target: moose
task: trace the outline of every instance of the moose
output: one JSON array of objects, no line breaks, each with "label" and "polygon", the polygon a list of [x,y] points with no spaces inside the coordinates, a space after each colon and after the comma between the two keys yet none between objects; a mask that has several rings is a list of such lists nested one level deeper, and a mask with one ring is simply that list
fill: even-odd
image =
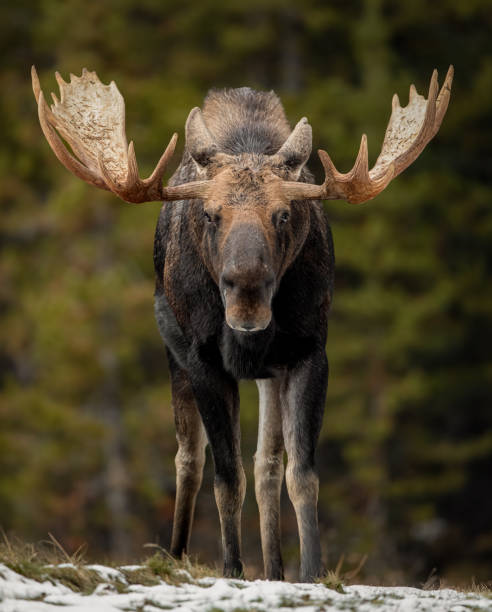
[{"label": "moose", "polygon": [[280,494],[284,471],[284,451],[288,454],[285,472],[287,490],[296,514],[300,543],[300,580],[310,582],[323,574],[317,508],[319,483],[314,457],[324,410],[328,373],[326,353],[327,319],[333,292],[334,254],[330,227],[322,207],[322,200],[342,199],[357,205],[373,198],[414,161],[438,131],[449,103],[453,72],[451,65],[440,92],[435,69],[432,75],[427,99],[410,86],[408,106],[401,107],[396,93],[380,156],[369,171],[367,140],[363,134],[355,164],[348,173],[340,173],[324,150],[318,152],[326,176],[319,186],[306,166],[312,150],[312,128],[305,117],[291,130],[280,100],[274,92],[258,92],[249,88],[210,90],[201,108],[192,108],[185,125],[186,142],[182,160],[166,187],[161,182],[178,137],[174,134],[150,177],[140,180],[133,142],[126,144],[124,100],[114,82],[104,86],[95,73],[83,69],[81,77],[72,75],[69,84],[56,72],[61,96],[49,107],[41,90],[36,70],[32,67],[32,81],[42,131],[59,161],[78,177],[131,203],[163,201],[155,233],[154,258],[156,276],[155,315],[168,355],[178,446],[175,462],[177,478],[171,552],[177,558],[188,551],[196,498],[201,485],[207,442],[211,449],[215,469],[214,490],[220,520],[225,576],[242,576],[241,545],[241,510],[245,494],[245,477],[241,460],[238,379],[255,379],[259,390],[259,427],[254,469],[265,577],[273,580],[284,579],[280,540]]}]

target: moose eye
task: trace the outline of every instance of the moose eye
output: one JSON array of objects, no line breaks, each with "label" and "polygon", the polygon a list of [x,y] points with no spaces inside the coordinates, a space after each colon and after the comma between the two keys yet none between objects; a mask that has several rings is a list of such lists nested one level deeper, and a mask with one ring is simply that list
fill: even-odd
[{"label": "moose eye", "polygon": [[218,213],[213,213],[211,214],[206,211],[204,211],[204,217],[206,221],[206,223],[214,227],[218,226],[220,223],[221,219],[221,215]]},{"label": "moose eye", "polygon": [[286,224],[290,217],[290,213],[289,211],[284,209],[284,210],[277,211],[272,214],[272,218],[271,219],[274,226],[278,229],[279,229],[285,224]]}]

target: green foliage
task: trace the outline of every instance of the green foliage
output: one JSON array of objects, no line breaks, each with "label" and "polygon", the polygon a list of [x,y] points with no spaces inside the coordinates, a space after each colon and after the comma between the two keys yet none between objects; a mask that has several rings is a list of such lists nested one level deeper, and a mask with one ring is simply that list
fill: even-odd
[{"label": "green foliage", "polygon": [[[492,58],[490,51],[492,16],[487,0],[395,3],[388,0],[353,0],[342,2],[255,0],[251,2],[112,0],[97,3],[20,0],[0,6],[0,249],[0,526],[34,540],[53,532],[73,551],[86,542],[92,554],[104,553],[120,560],[137,554],[143,542],[160,537],[168,543],[174,492],[174,432],[165,355],[153,318],[152,240],[158,205],[129,206],[76,180],[59,165],[41,135],[29,81],[29,65],[36,62],[45,91],[55,90],[54,71],[80,73],[82,66],[97,70],[104,82],[115,79],[127,102],[127,133],[134,139],[142,174],[151,170],[175,129],[182,136],[185,117],[211,87],[248,85],[278,90],[292,123],[305,114],[313,125],[315,144],[328,150],[341,171],[351,167],[361,134],[368,133],[371,162],[376,159],[395,89],[405,104],[407,86],[413,81],[424,92],[434,65],[442,75],[451,62],[457,74],[450,107],[439,134],[415,164],[374,201],[357,208],[341,202],[326,203],[335,236],[337,281],[327,349],[332,371],[318,459],[321,477],[320,514],[329,567],[343,553],[356,558],[368,553],[365,575],[380,581],[423,581],[433,566],[454,585],[471,577],[486,581],[492,569],[491,428],[492,289],[488,280],[492,259],[492,223],[490,173]],[[218,561],[219,533],[212,493],[206,491],[199,497],[195,541],[209,562]],[[242,384],[243,446],[248,457],[255,451],[256,395],[251,383]],[[245,557],[254,572],[260,566],[255,502],[249,485],[245,519]],[[287,500],[283,509],[285,550],[297,550],[295,522]],[[320,164],[314,155],[311,165],[321,180]],[[246,458],[247,478],[252,479],[252,463]],[[287,555],[288,569],[298,561]]]}]

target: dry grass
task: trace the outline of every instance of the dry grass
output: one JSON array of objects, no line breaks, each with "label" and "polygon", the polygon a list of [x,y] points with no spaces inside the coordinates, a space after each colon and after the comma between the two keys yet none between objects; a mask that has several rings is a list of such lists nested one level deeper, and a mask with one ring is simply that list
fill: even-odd
[{"label": "dry grass", "polygon": [[[205,577],[219,577],[219,572],[207,566],[199,564],[187,558],[180,560],[175,559],[164,549],[152,543],[144,546],[153,552],[142,559],[135,566],[125,566],[117,567],[104,564],[118,570],[119,574],[112,578],[104,577],[85,562],[85,547],[70,555],[53,535],[49,534],[49,539],[35,545],[1,534],[0,543],[0,562],[19,574],[31,579],[62,584],[77,592],[90,595],[99,584],[108,584],[118,592],[126,592],[130,585],[154,586],[162,582],[175,585],[192,582]],[[345,560],[342,554],[335,569],[330,571],[318,582],[340,593],[345,593],[344,586],[355,583],[368,557],[363,555],[356,565],[350,568],[344,568]],[[458,586],[448,583],[433,570],[427,579],[421,586],[424,590],[443,589],[451,589],[466,593],[476,593],[492,599],[492,581],[485,583],[477,582],[472,578],[469,585]]]},{"label": "dry grass", "polygon": [[335,570],[328,570],[325,576],[318,581],[327,587],[340,593],[345,593],[344,589],[344,585],[352,582],[360,572],[367,560],[368,556],[366,555],[361,556],[360,560],[353,568],[344,570],[343,567],[345,559],[342,554],[337,564]]},{"label": "dry grass", "polygon": [[166,550],[154,545],[146,545],[154,550],[153,554],[140,561],[137,567],[128,566],[116,567],[119,573],[112,578],[104,577],[95,569],[85,563],[84,558],[85,549],[79,549],[73,555],[68,554],[59,542],[50,533],[49,540],[35,544],[28,544],[16,539],[9,539],[4,533],[0,546],[0,562],[19,574],[31,579],[62,584],[77,592],[91,594],[99,584],[109,584],[118,592],[125,592],[130,585],[137,584],[147,586],[158,585],[161,581],[176,585],[208,576],[216,576],[217,572],[210,568],[193,562],[188,558],[176,560]]}]

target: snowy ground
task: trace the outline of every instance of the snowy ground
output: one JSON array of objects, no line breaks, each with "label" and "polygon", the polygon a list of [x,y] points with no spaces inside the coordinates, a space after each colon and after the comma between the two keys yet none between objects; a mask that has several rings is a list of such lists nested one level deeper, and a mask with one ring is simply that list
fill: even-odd
[{"label": "snowy ground", "polygon": [[386,587],[352,586],[344,587],[345,593],[339,593],[320,584],[295,584],[278,582],[233,580],[212,578],[192,579],[190,575],[182,577],[190,581],[176,586],[162,582],[154,586],[129,585],[123,588],[116,589],[114,583],[126,583],[125,575],[117,569],[100,566],[87,566],[100,575],[103,581],[90,596],[78,593],[59,583],[35,581],[21,576],[0,563],[0,612],[60,612],[60,607],[67,612],[108,612],[119,611],[158,612],[165,610],[174,610],[182,612],[225,612],[254,610],[262,611],[303,609],[310,612],[348,610],[360,612],[379,611],[399,611],[468,612],[472,610],[492,610],[492,599],[477,593],[463,593],[448,589],[428,591],[405,587]]}]

